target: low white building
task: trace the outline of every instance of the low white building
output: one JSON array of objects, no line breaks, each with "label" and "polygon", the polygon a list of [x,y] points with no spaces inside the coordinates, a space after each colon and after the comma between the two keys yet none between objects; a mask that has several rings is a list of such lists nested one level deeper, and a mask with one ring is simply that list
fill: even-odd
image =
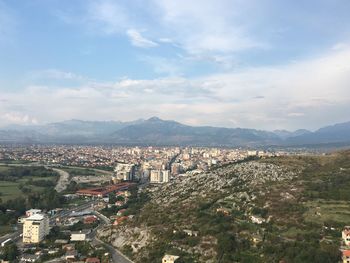
[{"label": "low white building", "polygon": [[89,239],[89,236],[91,232],[91,230],[87,229],[88,230],[84,230],[76,231],[71,233],[71,241],[85,241]]},{"label": "low white building", "polygon": [[27,254],[23,254],[20,258],[21,262],[37,262],[35,261],[39,260],[40,256],[39,255]]},{"label": "low white building", "polygon": [[345,226],[342,232],[342,238],[345,245],[348,246],[350,245],[350,226]]},{"label": "low white building", "polygon": [[179,256],[173,255],[167,255],[166,253],[162,259],[162,263],[175,263],[176,260],[179,259]]},{"label": "low white building", "polygon": [[186,229],[182,231],[187,234],[189,236],[193,236],[197,237],[199,233],[198,231],[188,230],[187,231]]},{"label": "low white building", "polygon": [[257,224],[261,224],[265,222],[266,220],[264,218],[257,216],[252,215],[250,218],[253,223]]}]

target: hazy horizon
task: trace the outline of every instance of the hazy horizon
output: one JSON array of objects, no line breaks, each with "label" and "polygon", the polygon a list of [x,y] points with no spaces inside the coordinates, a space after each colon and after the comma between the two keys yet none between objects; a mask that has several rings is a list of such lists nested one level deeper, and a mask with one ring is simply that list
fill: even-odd
[{"label": "hazy horizon", "polygon": [[[0,125],[0,129],[2,128],[4,129],[18,126],[25,127],[43,126],[58,123],[70,122],[74,121],[81,122],[90,122],[107,123],[111,122],[130,123],[140,121],[146,121],[151,119],[154,118],[160,119],[162,121],[173,121],[182,124],[194,127],[203,127],[208,126],[206,127],[228,128],[232,128],[251,129],[274,132],[281,131],[294,132],[300,130],[305,130],[309,131],[314,132],[322,128],[323,128],[340,124],[344,124],[342,123],[330,123],[324,126],[315,128],[316,129],[306,129],[302,127],[295,129],[290,130],[284,129],[277,129],[271,130],[267,129],[265,130],[258,127],[243,127],[239,126],[233,127],[222,126],[204,125],[194,125],[183,123],[174,119],[164,119],[160,118],[157,116],[148,116],[150,117],[143,118],[133,119],[121,121],[122,120],[96,120],[90,119],[92,120],[84,119],[71,119],[59,120],[54,122],[36,123],[16,124],[12,124],[4,126]],[[350,121],[346,122],[343,123],[350,123]]]}]

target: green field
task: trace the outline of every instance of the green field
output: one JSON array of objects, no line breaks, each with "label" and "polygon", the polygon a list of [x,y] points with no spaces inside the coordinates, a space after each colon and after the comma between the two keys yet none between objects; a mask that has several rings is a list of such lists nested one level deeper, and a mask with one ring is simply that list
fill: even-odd
[{"label": "green field", "polygon": [[309,209],[304,213],[304,217],[307,222],[311,222],[321,224],[328,221],[334,221],[346,225],[350,224],[350,202],[344,201],[324,201],[309,201],[304,205]]},{"label": "green field", "polygon": [[67,172],[72,176],[101,176],[105,175],[102,170],[100,173],[100,171],[88,168],[80,167],[60,167],[59,169],[63,170]]},{"label": "green field", "polygon": [[[14,181],[12,181],[0,180],[0,197],[3,202],[22,196],[23,196],[23,192],[20,189],[20,185],[24,186],[34,192],[42,191],[46,188],[44,187],[32,185],[27,182],[32,181],[37,181],[42,180],[55,182],[57,180],[57,176],[23,176],[25,177],[18,178]],[[0,173],[5,173],[11,170],[12,169],[19,169],[19,167],[4,166],[0,166]]]},{"label": "green field", "polygon": [[35,192],[44,190],[46,188],[30,185],[26,185],[27,180],[31,179],[30,178],[34,181],[39,180],[49,180],[54,181],[57,179],[54,177],[29,177],[25,179],[20,179],[16,182],[2,181],[0,181],[0,197],[4,203],[8,200],[13,199],[17,197],[19,197],[23,195],[22,191],[18,188],[21,183],[27,187],[31,189],[32,192]]}]

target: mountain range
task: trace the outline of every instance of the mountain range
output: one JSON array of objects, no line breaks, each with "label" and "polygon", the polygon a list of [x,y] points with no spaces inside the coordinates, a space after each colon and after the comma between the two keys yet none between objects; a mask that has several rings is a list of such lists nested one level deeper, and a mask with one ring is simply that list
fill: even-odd
[{"label": "mountain range", "polygon": [[134,145],[172,145],[185,146],[189,145],[198,146],[211,146],[246,147],[269,146],[305,146],[334,144],[345,145],[350,145],[350,122],[333,125],[325,127],[313,132],[303,129],[297,130],[292,132],[284,130],[266,131],[262,130],[238,128],[228,128],[204,126],[196,127],[182,124],[176,121],[162,120],[156,117],[145,120],[142,119],[130,122],[110,121],[93,121],[71,120],[43,125],[12,125],[0,130],[0,142],[5,143],[52,143],[75,144],[111,144]]}]

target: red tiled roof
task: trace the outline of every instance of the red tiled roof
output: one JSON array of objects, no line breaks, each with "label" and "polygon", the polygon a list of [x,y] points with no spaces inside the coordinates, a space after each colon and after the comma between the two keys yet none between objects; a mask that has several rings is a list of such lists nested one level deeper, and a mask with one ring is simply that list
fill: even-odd
[{"label": "red tiled roof", "polygon": [[77,191],[77,194],[85,195],[100,196],[104,196],[112,192],[113,192],[126,189],[133,185],[134,185],[134,183],[124,182],[126,183],[122,183],[106,186],[107,187],[102,187],[86,189],[82,189]]},{"label": "red tiled roof", "polygon": [[100,259],[98,258],[87,258],[85,262],[88,263],[100,263]]},{"label": "red tiled roof", "polygon": [[115,225],[119,225],[120,224],[124,221],[128,219],[128,217],[124,216],[117,218],[114,222],[113,224]]},{"label": "red tiled roof", "polygon": [[350,250],[343,250],[342,252],[343,256],[349,257],[350,255]]},{"label": "red tiled roof", "polygon": [[97,221],[97,218],[94,216],[89,216],[84,218],[84,223],[87,224],[93,223]]}]

